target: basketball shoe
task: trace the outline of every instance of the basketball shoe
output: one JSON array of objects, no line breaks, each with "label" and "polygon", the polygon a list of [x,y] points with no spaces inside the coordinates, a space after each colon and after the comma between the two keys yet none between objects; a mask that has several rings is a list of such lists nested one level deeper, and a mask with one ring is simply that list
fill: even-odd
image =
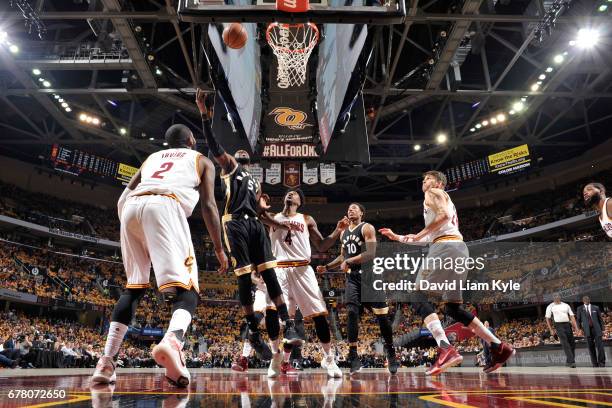
[{"label": "basketball shoe", "polygon": [[494,371],[501,367],[509,358],[513,356],[517,352],[511,346],[503,342],[495,347],[490,348],[491,357],[490,361],[483,369],[484,373],[489,373]]},{"label": "basketball shoe", "polygon": [[335,357],[333,353],[331,353],[325,357],[321,361],[321,367],[327,370],[328,377],[337,378],[342,378],[342,372],[335,362]]},{"label": "basketball shoe", "polygon": [[280,350],[279,352],[275,353],[270,362],[270,364],[268,370],[267,375],[269,378],[273,378],[278,376],[281,374],[281,370],[283,362],[283,354]]},{"label": "basketball shoe", "polygon": [[280,370],[283,375],[294,376],[299,375],[298,371],[294,369],[292,365],[288,362],[283,361],[281,365]]},{"label": "basketball shoe", "polygon": [[247,372],[248,370],[248,361],[247,357],[243,356],[239,356],[239,358],[233,362],[231,368],[233,371],[242,372]]},{"label": "basketball shoe", "polygon": [[92,382],[98,384],[107,384],[116,382],[115,364],[112,358],[113,357],[103,356],[98,360],[93,376],[92,374]]},{"label": "basketball shoe", "polygon": [[426,371],[426,375],[436,375],[441,373],[447,369],[451,367],[455,366],[459,364],[463,361],[463,358],[457,351],[454,347],[449,345],[447,348],[438,348],[439,354],[437,361]]},{"label": "basketball shoe", "polygon": [[384,345],[387,358],[388,365],[387,369],[392,375],[396,374],[400,366],[400,364],[396,357],[395,350],[395,348],[391,345]]},{"label": "basketball shoe", "polygon": [[171,384],[180,387],[187,387],[190,382],[190,374],[186,367],[185,358],[182,351],[183,343],[179,341],[174,332],[167,332],[161,342],[152,349],[152,356],[157,364],[165,368],[166,372],[166,377]]}]

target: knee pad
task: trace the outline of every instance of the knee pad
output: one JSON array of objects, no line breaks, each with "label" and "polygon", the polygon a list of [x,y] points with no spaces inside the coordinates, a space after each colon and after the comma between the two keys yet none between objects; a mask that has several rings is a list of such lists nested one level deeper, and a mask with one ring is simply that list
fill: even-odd
[{"label": "knee pad", "polygon": [[455,303],[447,303],[445,307],[445,313],[452,317],[455,320],[461,323],[465,326],[467,326],[471,323],[475,316],[469,312],[464,309],[461,304]]},{"label": "knee pad", "polygon": [[197,292],[193,289],[188,290],[181,288],[177,288],[176,296],[173,303],[172,312],[176,311],[178,309],[183,309],[190,313],[193,316],[195,313],[197,306],[199,297]]},{"label": "knee pad", "polygon": [[282,291],[277,279],[276,273],[275,273],[274,269],[267,269],[261,272],[261,276],[265,283],[268,294],[271,299],[274,299],[279,296],[282,295]]},{"label": "knee pad", "polygon": [[321,343],[326,344],[331,341],[331,336],[329,324],[327,320],[326,316],[321,315],[313,317],[313,320],[316,333]]},{"label": "knee pad", "polygon": [[252,286],[251,275],[249,274],[245,274],[238,276],[238,285],[239,299],[242,306],[249,306],[253,304]]},{"label": "knee pad", "polygon": [[266,328],[269,338],[273,341],[277,339],[280,333],[280,329],[279,316],[277,311],[269,308],[266,312],[265,318]]},{"label": "knee pad", "polygon": [[147,290],[143,288],[139,289],[131,289],[127,288],[121,295],[114,309],[111,317],[111,321],[115,321],[127,325],[129,325],[132,319],[135,315],[139,301]]},{"label": "knee pad", "polygon": [[414,310],[420,317],[424,319],[428,316],[435,312],[435,310],[433,306],[428,302],[419,302],[417,303],[413,303],[412,306]]}]

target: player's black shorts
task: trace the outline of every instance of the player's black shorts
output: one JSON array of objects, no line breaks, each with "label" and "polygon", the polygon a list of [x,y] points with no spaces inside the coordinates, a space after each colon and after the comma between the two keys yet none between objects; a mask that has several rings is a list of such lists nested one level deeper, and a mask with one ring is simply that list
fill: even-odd
[{"label": "player's black shorts", "polygon": [[225,243],[231,254],[231,260],[234,272],[238,276],[252,272],[256,270],[260,272],[264,270],[272,268],[276,266],[276,261],[272,253],[270,241],[266,230],[262,222],[255,217],[247,216],[238,216],[234,215],[230,220],[224,220],[223,224],[225,236]]},{"label": "player's black shorts", "polygon": [[378,294],[369,294],[368,297],[373,296],[371,301],[362,301],[362,296],[361,281],[360,277],[351,274],[347,277],[345,295],[346,303],[347,305],[352,304],[356,306],[360,309],[360,313],[362,313],[364,309],[369,309],[376,315],[388,313],[388,305],[384,293],[378,292]]}]

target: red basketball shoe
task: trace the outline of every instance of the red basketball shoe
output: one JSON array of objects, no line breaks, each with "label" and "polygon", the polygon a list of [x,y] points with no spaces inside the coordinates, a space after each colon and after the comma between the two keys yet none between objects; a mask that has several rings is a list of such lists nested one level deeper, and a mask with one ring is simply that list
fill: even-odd
[{"label": "red basketball shoe", "polygon": [[484,373],[489,373],[494,371],[501,367],[506,361],[516,353],[512,346],[502,342],[500,345],[494,348],[490,348],[491,357],[491,361],[483,369]]},{"label": "red basketball shoe", "polygon": [[441,373],[447,369],[451,367],[455,366],[459,364],[463,361],[463,358],[452,345],[446,348],[438,348],[439,354],[438,358],[434,364],[426,371],[426,375],[436,375]]},{"label": "red basketball shoe", "polygon": [[231,368],[233,371],[242,372],[247,372],[248,370],[248,361],[247,357],[241,355],[238,359],[233,362]]}]

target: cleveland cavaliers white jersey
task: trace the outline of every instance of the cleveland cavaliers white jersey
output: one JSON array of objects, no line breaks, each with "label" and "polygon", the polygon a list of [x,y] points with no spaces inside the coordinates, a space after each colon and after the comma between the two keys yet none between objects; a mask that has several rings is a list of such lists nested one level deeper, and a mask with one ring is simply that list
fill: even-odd
[{"label": "cleveland cavaliers white jersey", "polygon": [[298,261],[305,260],[310,261],[311,257],[311,250],[309,238],[309,231],[303,214],[299,213],[291,217],[285,217],[282,213],[278,213],[273,218],[278,222],[284,224],[290,224],[293,228],[290,232],[290,237],[288,230],[271,228],[270,231],[270,236],[272,247],[272,251],[277,261]]},{"label": "cleveland cavaliers white jersey", "polygon": [[604,202],[603,209],[602,207],[602,212],[599,218],[600,223],[604,231],[610,239],[611,237],[612,239],[612,220],[607,213],[607,204],[609,199],[611,198],[607,198]]},{"label": "cleveland cavaliers white jersey", "polygon": [[199,200],[199,194],[200,176],[197,162],[201,153],[191,149],[182,148],[164,150],[151,154],[145,161],[141,168],[141,181],[134,191],[129,196],[135,196],[148,194],[173,195],[179,202],[186,216],[189,217]]},{"label": "cleveland cavaliers white jersey", "polygon": [[[450,217],[448,221],[439,229],[427,237],[427,242],[434,242],[438,238],[444,236],[455,236],[462,240],[463,238],[458,226],[458,217],[456,209],[450,198],[446,192],[442,192],[447,196],[447,211]],[[426,227],[430,225],[435,219],[437,214],[431,209],[424,204],[424,218]]]}]

